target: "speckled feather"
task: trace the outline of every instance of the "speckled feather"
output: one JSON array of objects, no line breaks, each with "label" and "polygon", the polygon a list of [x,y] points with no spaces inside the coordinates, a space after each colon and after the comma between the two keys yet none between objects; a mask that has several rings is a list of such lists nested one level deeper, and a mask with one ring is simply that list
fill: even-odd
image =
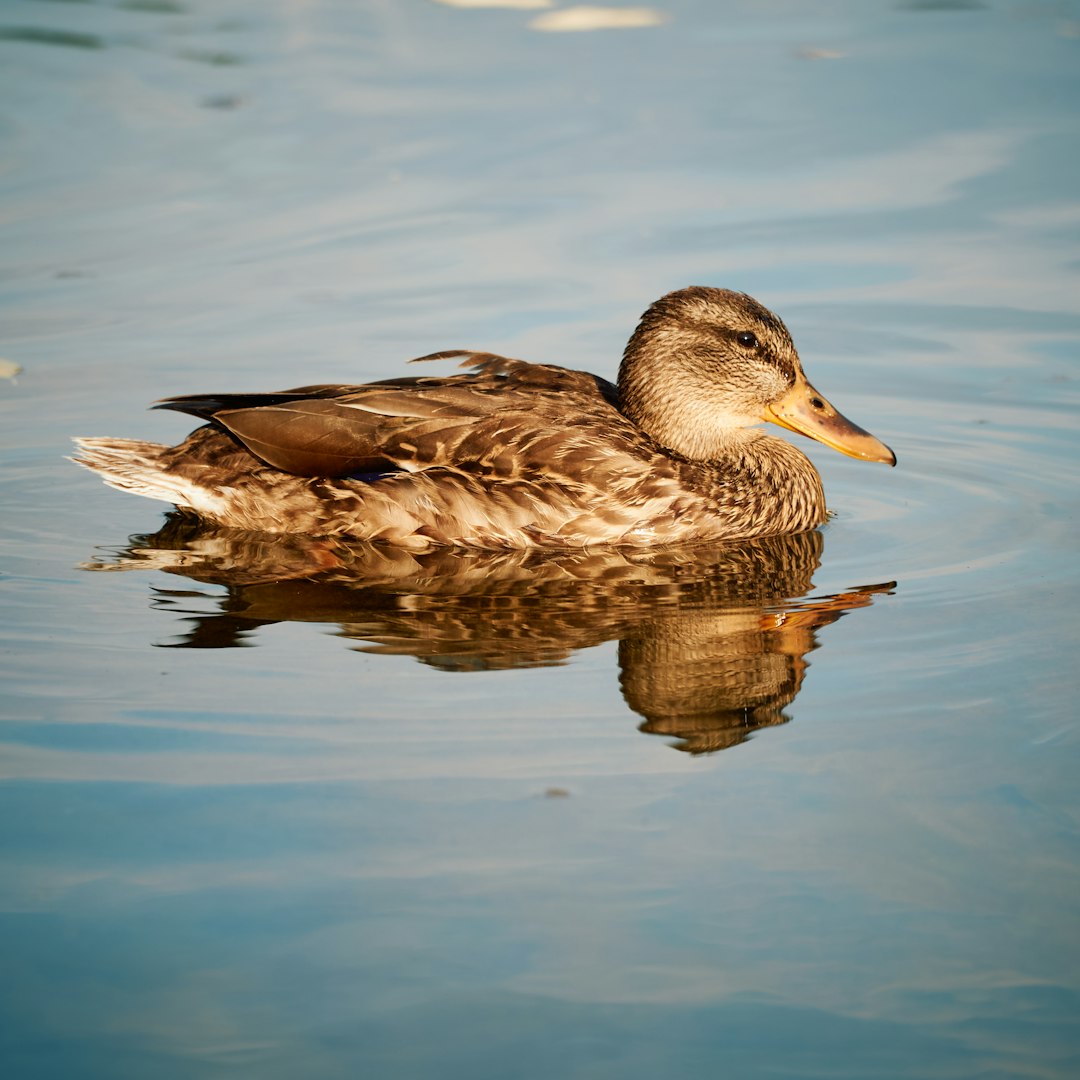
[{"label": "speckled feather", "polygon": [[[222,395],[167,399],[160,405],[212,420],[175,447],[117,439],[79,439],[79,463],[98,472],[112,486],[172,502],[222,524],[257,531],[338,535],[423,549],[438,545],[496,548],[608,545],[639,546],[772,535],[814,528],[827,517],[820,479],[810,462],[794,445],[746,426],[754,395],[788,390],[800,368],[790,337],[778,318],[747,296],[714,289],[688,289],[666,296],[648,311],[626,349],[618,387],[589,373],[456,349],[420,359],[461,358],[471,374],[398,379],[361,386],[314,386],[268,395]],[[734,345],[734,335],[749,328],[761,339],[751,363]]]}]

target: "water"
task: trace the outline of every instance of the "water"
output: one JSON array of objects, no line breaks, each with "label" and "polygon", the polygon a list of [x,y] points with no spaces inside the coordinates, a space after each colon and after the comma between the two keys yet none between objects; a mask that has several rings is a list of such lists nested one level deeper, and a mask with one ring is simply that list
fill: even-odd
[{"label": "water", "polygon": [[[472,9],[430,2],[6,3],[0,8],[1,357],[25,370],[0,382],[3,418],[0,1062],[12,1077],[713,1077],[1073,1077],[1080,1069],[1080,816],[1075,662],[1078,435],[1080,6],[1076,3],[664,3],[658,25],[566,33],[531,27],[551,10]],[[438,556],[421,561],[300,540],[266,544],[168,522],[160,505],[110,491],[62,459],[75,433],[179,439],[187,421],[144,408],[165,394],[390,377],[407,357],[461,345],[588,368],[610,378],[636,316],[661,293],[692,282],[744,288],[785,316],[814,385],[898,452],[892,471],[811,447],[836,516],[815,536],[735,550],[580,559]]]}]

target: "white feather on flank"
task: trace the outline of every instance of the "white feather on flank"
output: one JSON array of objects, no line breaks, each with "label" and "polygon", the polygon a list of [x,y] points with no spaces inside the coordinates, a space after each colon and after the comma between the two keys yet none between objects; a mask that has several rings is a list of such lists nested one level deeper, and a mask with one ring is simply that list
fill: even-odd
[{"label": "white feather on flank", "polygon": [[175,474],[162,472],[158,460],[161,453],[169,449],[166,445],[136,440],[102,437],[75,437],[77,455],[70,458],[74,463],[98,474],[107,485],[116,489],[171,503],[214,517],[226,510],[228,500]]}]

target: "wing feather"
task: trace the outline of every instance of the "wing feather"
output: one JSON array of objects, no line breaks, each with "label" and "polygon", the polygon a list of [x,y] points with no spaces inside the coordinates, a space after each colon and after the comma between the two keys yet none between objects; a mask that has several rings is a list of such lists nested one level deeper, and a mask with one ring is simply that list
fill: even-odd
[{"label": "wing feather", "polygon": [[614,408],[614,386],[590,374],[549,365],[531,364],[490,353],[450,350],[418,359],[424,360],[460,358],[473,373],[442,377],[404,377],[358,386],[319,384],[266,394],[194,395],[164,399],[155,406],[190,413],[225,430],[262,461],[278,469],[300,476],[334,478],[399,469],[409,471],[444,466],[469,473],[509,477],[534,475],[579,447],[572,428],[585,416],[601,417],[609,425],[625,420]]}]

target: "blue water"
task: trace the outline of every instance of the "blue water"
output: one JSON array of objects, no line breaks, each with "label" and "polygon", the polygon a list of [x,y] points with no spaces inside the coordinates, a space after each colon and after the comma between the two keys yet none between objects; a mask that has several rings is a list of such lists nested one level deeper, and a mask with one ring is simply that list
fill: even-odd
[{"label": "blue water", "polygon": [[[8,1077],[620,1077],[1070,1078],[1080,1073],[1080,744],[1076,677],[1080,431],[1080,2],[664,2],[644,27],[551,32],[535,21],[568,8],[468,8],[426,0],[285,3],[5,0],[0,9],[0,345],[0,421],[0,1067]],[[609,561],[409,560],[306,542],[255,543],[165,522],[166,507],[110,490],[64,460],[72,434],[180,439],[188,422],[144,407],[163,395],[391,377],[408,357],[460,346],[583,367],[611,378],[637,316],[661,293],[693,282],[748,290],[786,318],[813,384],[898,452],[894,471],[810,447],[836,516],[810,546]]]}]

